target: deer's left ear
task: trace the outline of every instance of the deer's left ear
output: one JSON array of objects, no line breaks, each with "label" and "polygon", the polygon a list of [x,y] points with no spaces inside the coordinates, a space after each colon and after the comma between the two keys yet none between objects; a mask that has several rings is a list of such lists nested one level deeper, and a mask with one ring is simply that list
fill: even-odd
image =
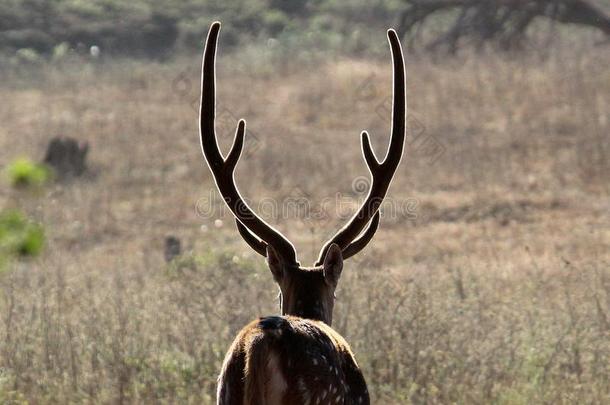
[{"label": "deer's left ear", "polygon": [[325,256],[323,267],[323,272],[326,283],[331,286],[336,287],[340,277],[342,271],[343,265],[343,258],[341,250],[338,245],[333,243],[329,248]]}]

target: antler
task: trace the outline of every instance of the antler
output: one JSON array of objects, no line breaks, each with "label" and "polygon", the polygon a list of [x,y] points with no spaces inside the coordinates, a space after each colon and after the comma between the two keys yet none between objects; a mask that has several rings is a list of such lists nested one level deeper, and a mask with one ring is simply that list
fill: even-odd
[{"label": "antler", "polygon": [[[229,208],[240,223],[247,229],[243,230],[257,242],[271,245],[287,264],[298,264],[295,250],[292,244],[278,231],[254,213],[244,201],[235,184],[234,172],[243,148],[246,129],[246,123],[243,119],[239,121],[233,144],[226,158],[223,158],[218,145],[215,130],[215,58],[218,36],[221,26],[220,22],[214,22],[210,27],[203,55],[201,92],[200,123],[201,147],[218,189]],[[262,242],[257,240],[256,237],[260,238]],[[252,246],[251,241],[246,241]],[[240,233],[244,235],[241,228]]]},{"label": "antler", "polygon": [[[358,211],[352,218],[349,223],[340,230],[324,245],[317,260],[316,265],[322,264],[328,248],[334,243],[342,249],[345,258],[348,254],[355,254],[365,246],[372,237],[377,228],[379,220],[379,208],[386,194],[394,174],[402,158],[406,133],[405,123],[406,119],[406,90],[404,61],[400,42],[395,31],[390,29],[388,35],[392,55],[394,80],[393,86],[393,107],[391,137],[389,149],[383,162],[379,162],[372,149],[368,133],[363,130],[361,139],[362,145],[362,151],[364,158],[372,177],[372,184],[366,199]],[[372,223],[360,239],[353,241],[370,221]]]},{"label": "antler", "polygon": [[[373,218],[366,231],[356,240],[349,245],[346,249],[342,250],[342,256],[344,260],[353,256],[363,249],[370,241],[374,235],[378,227],[380,218],[379,211],[378,211]],[[235,221],[239,232],[243,239],[247,242],[250,247],[262,256],[266,256],[267,246],[265,242],[260,240],[254,235],[236,218]]]},{"label": "antler", "polygon": [[[207,38],[203,57],[200,120],[201,146],[217,186],[226,203],[235,216],[238,229],[245,241],[258,253],[265,256],[268,244],[272,246],[287,264],[298,264],[296,252],[292,244],[278,231],[255,214],[242,198],[235,184],[234,172],[243,148],[246,129],[245,119],[239,121],[232,147],[225,159],[220,152],[214,128],[215,116],[215,56],[220,24],[216,22],[211,25]],[[372,177],[372,184],[366,199],[358,211],[346,226],[336,233],[334,237],[325,244],[315,265],[321,265],[329,247],[335,242],[342,250],[344,260],[351,257],[365,247],[372,238],[378,227],[380,218],[379,209],[402,157],[405,138],[406,104],[405,73],[402,51],[398,36],[394,30],[388,30],[388,36],[392,53],[394,77],[392,126],[390,145],[386,156],[383,162],[378,161],[371,146],[367,131],[362,131],[362,152]]]}]

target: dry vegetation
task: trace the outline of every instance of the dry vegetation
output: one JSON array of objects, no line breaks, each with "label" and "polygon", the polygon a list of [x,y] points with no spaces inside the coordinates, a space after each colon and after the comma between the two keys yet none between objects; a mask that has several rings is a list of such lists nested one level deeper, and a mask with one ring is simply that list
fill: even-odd
[{"label": "dry vegetation", "polygon": [[[411,215],[385,215],[375,240],[360,257],[347,261],[335,311],[336,327],[353,346],[369,383],[375,403],[553,404],[610,402],[610,150],[608,112],[610,82],[608,53],[593,49],[564,50],[547,59],[490,55],[440,62],[409,59],[410,144],[390,192],[394,202],[409,201]],[[108,61],[97,65],[46,66],[42,71],[3,72],[0,114],[0,163],[25,155],[41,159],[48,139],[59,134],[90,141],[92,170],[86,179],[33,191],[0,189],[1,207],[21,207],[45,224],[49,241],[42,258],[18,264],[0,276],[0,403],[212,403],[217,372],[231,338],[250,318],[276,312],[276,290],[261,258],[254,256],[237,235],[230,217],[197,215],[214,186],[200,154],[195,109],[198,56],[186,61],[162,65]],[[305,197],[316,203],[339,192],[353,204],[361,195],[351,189],[353,179],[367,174],[359,152],[359,129],[370,128],[379,152],[386,144],[389,129],[383,101],[391,94],[389,61],[335,60],[318,65],[274,64],[244,55],[221,55],[218,65],[221,112],[226,119],[245,116],[256,140],[238,168],[238,182],[246,195],[255,199]],[[341,223],[331,203],[319,218],[283,218],[278,224],[298,246],[302,261],[312,261],[321,243]],[[184,256],[168,266],[163,261],[163,240],[166,235],[180,236],[187,248]],[[220,123],[225,149],[233,129]],[[437,156],[430,144],[442,145],[442,156]]]}]

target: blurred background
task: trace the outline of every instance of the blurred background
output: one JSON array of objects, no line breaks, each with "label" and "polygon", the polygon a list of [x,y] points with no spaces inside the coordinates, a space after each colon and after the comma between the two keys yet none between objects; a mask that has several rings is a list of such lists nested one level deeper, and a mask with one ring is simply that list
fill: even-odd
[{"label": "blurred background", "polygon": [[360,130],[368,129],[378,156],[384,156],[389,140],[392,74],[386,30],[394,27],[403,41],[408,81],[408,138],[405,154],[383,206],[380,229],[366,250],[345,263],[332,325],[350,342],[369,385],[374,404],[485,403],[511,404],[610,403],[610,69],[610,2],[605,0],[380,0],[226,1],[2,0],[0,8],[0,403],[214,403],[216,379],[226,350],[238,330],[255,317],[278,312],[277,289],[264,262],[241,239],[218,194],[199,147],[198,122],[199,74],[204,37],[211,21],[222,20],[217,63],[218,84],[217,131],[223,151],[228,151],[238,119],[248,119],[248,139],[236,174],[237,184],[252,206],[296,245],[302,264],[313,263],[323,243],[350,217],[367,193],[370,179],[360,151]]}]

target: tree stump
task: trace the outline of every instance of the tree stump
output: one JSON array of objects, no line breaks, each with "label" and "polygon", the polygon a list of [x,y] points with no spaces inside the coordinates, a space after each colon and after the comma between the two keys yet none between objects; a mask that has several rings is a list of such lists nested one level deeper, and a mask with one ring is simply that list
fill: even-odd
[{"label": "tree stump", "polygon": [[49,143],[44,160],[44,163],[53,168],[57,176],[61,180],[80,176],[87,170],[86,161],[89,146],[87,142],[80,143],[72,138],[62,137],[55,137]]},{"label": "tree stump", "polygon": [[164,256],[166,263],[170,263],[173,259],[181,254],[181,243],[179,239],[173,236],[169,236],[165,238],[165,245]]}]

